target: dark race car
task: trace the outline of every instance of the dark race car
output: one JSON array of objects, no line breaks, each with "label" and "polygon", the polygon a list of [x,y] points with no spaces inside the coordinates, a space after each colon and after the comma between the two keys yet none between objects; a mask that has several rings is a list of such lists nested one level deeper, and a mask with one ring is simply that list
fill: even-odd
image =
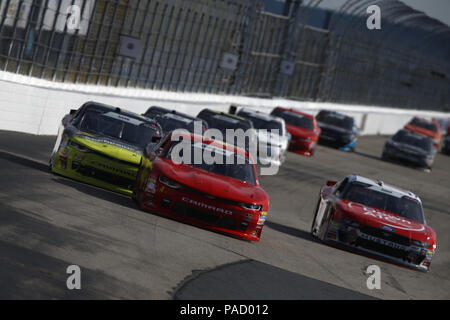
[{"label": "dark race car", "polygon": [[[203,134],[208,128],[207,123],[201,119],[193,117],[183,113],[178,112],[174,110],[169,113],[158,115],[154,118],[161,126],[164,133],[167,133],[174,130],[179,129],[184,129],[192,133]],[[195,127],[197,122],[198,128]],[[199,132],[195,132],[196,129]]]},{"label": "dark race car", "polygon": [[[158,144],[152,144],[148,146],[138,178],[134,197],[142,209],[204,228],[252,241],[259,241],[261,233],[267,214],[269,203],[268,196],[259,185],[254,162],[243,149],[215,140],[205,139],[201,136],[190,134],[177,130],[170,133]],[[213,153],[221,158],[221,162],[193,161],[197,152],[201,155],[206,152]],[[183,139],[172,139],[172,135],[178,134]],[[182,152],[176,149],[181,147],[181,143],[186,143]],[[187,158],[181,160],[177,158],[181,154],[185,154]]]},{"label": "dark race car", "polygon": [[156,106],[151,106],[151,107],[147,109],[147,111],[142,115],[144,116],[153,119],[158,116],[173,112],[172,111],[172,110],[167,108]]},{"label": "dark race car", "polygon": [[358,130],[354,118],[334,111],[321,110],[316,116],[316,120],[318,125],[322,131],[318,142],[321,144],[335,147],[345,151],[350,150],[354,151],[358,135]]},{"label": "dark race car", "polygon": [[95,102],[87,102],[77,110],[73,110],[63,118],[62,122],[50,161],[50,165],[52,172],[80,181],[123,194],[131,195],[141,160],[142,153],[146,145],[161,138],[162,130],[157,122],[137,114],[114,107]]},{"label": "dark race car", "polygon": [[[223,112],[221,112],[209,109],[203,109],[196,117],[206,121],[210,129],[218,129],[223,136],[223,141],[236,145],[248,151],[251,144],[256,146],[257,140],[256,132],[255,132],[252,121],[239,116]],[[238,139],[236,138],[233,143],[230,141],[226,141],[227,134],[227,129],[237,130],[242,129],[247,135],[244,140]]]},{"label": "dark race car", "polygon": [[436,150],[433,146],[433,141],[431,138],[406,130],[402,129],[389,139],[386,143],[383,150],[382,157],[383,160],[394,160],[398,162],[404,163],[418,167],[421,167],[431,169],[433,165],[436,152]]},{"label": "dark race car", "polygon": [[289,147],[289,151],[310,157],[314,154],[321,131],[321,130],[317,125],[315,118],[311,115],[297,111],[293,109],[288,109],[280,107],[276,107],[270,114],[274,116],[279,117],[285,120],[287,129],[291,136]]},{"label": "dark race car", "polygon": [[421,201],[415,194],[383,183],[355,175],[349,175],[340,182],[330,181],[321,190],[311,229],[312,234],[326,243],[361,253],[401,265],[428,272],[436,247],[436,233],[426,224]]},{"label": "dark race car", "polygon": [[143,150],[148,143],[161,138],[162,130],[157,122],[134,113],[110,106],[94,102],[87,102],[79,110],[71,110],[71,113],[63,118],[62,122],[50,161],[51,171],[56,173],[83,182],[127,195],[131,195],[140,163]]}]

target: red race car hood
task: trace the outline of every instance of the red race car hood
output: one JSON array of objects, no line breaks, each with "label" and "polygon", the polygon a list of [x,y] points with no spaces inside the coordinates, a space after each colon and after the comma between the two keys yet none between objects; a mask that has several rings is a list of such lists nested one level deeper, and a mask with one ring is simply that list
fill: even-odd
[{"label": "red race car hood", "polygon": [[175,181],[183,185],[212,196],[242,203],[268,205],[268,197],[262,188],[256,185],[247,184],[238,180],[228,177],[215,174],[183,164],[174,164],[168,160],[164,160],[160,162],[160,167],[162,172],[166,177]]},{"label": "red race car hood", "polygon": [[435,234],[433,230],[426,225],[394,214],[384,210],[367,207],[357,203],[346,200],[339,200],[338,205],[346,214],[347,217],[357,222],[380,229],[383,229],[415,240],[424,241],[434,244],[435,242]]},{"label": "red race car hood", "polygon": [[289,133],[293,136],[297,136],[305,138],[309,138],[313,139],[315,136],[315,135],[314,131],[310,130],[300,127],[294,126],[287,124],[286,123],[286,127]]}]

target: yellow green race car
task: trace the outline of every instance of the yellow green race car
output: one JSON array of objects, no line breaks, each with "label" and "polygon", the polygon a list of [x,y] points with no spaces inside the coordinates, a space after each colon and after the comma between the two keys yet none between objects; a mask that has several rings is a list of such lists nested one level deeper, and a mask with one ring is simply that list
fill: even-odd
[{"label": "yellow green race car", "polygon": [[52,155],[50,161],[51,172],[116,192],[131,195],[139,168],[143,151],[147,144],[159,140],[162,135],[161,127],[156,121],[134,113],[95,102],[87,102],[77,110],[73,110],[63,118]]}]

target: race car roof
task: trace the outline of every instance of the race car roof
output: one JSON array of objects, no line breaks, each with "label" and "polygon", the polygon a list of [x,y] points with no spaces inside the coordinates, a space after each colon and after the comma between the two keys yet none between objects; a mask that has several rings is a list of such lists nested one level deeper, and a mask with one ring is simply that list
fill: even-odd
[{"label": "race car roof", "polygon": [[406,196],[414,199],[420,202],[421,202],[420,198],[416,195],[410,191],[405,190],[391,185],[387,184],[380,180],[375,180],[364,177],[357,175],[351,175],[350,177],[350,181],[355,181],[370,185],[372,189],[374,189],[381,192],[386,192],[392,194],[392,195],[400,198],[401,197]]},{"label": "race car roof", "polygon": [[159,113],[168,113],[172,111],[170,109],[158,106],[152,106],[147,109],[147,110],[144,114],[144,115],[152,111],[155,111]]},{"label": "race car roof", "polygon": [[277,109],[284,111],[289,112],[296,114],[301,115],[303,116],[314,120],[314,116],[313,116],[310,114],[299,111],[292,108],[289,108],[278,107],[274,108]]},{"label": "race car roof", "polygon": [[186,119],[191,120],[188,122],[195,121],[203,121],[202,119],[194,117],[190,115],[176,111],[177,110],[172,110],[168,112],[159,116],[161,118],[170,118],[179,119],[180,117]]},{"label": "race car roof", "polygon": [[107,112],[113,112],[131,118],[144,122],[159,125],[155,120],[146,117],[133,112],[109,105],[103,104],[98,102],[90,101],[85,103],[82,107],[89,108],[93,108],[101,111],[106,113]]},{"label": "race car roof", "polygon": [[316,117],[320,114],[329,114],[342,119],[353,119],[353,117],[346,115],[342,113],[330,110],[321,110],[316,116]]},{"label": "race car roof", "polygon": [[217,115],[221,115],[230,118],[245,122],[247,122],[252,123],[249,120],[244,118],[237,115],[232,114],[219,111],[218,111],[211,109],[203,109],[199,114],[203,113],[207,113]]},{"label": "race car roof", "polygon": [[[273,121],[273,120],[281,122],[284,120],[282,118],[278,117],[268,114],[254,110],[245,108],[242,108],[238,113],[238,115],[242,112],[250,115],[256,118],[258,118],[267,121]],[[245,118],[245,115],[241,115],[244,116]]]}]

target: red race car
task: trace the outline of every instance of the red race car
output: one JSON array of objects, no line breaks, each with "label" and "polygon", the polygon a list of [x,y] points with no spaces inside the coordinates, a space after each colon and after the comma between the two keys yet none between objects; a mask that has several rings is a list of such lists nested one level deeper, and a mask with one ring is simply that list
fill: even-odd
[{"label": "red race car", "polygon": [[307,156],[313,156],[321,131],[316,122],[315,118],[311,115],[297,111],[293,109],[288,109],[280,107],[276,107],[270,114],[285,119],[287,130],[292,136],[289,146],[289,150],[296,153]]},{"label": "red race car", "polygon": [[404,127],[407,130],[426,136],[432,138],[434,142],[435,148],[439,147],[442,137],[442,133],[439,124],[434,120],[429,120],[421,118],[415,117]]},{"label": "red race car", "polygon": [[425,222],[421,200],[413,193],[385,184],[381,181],[376,181],[355,175],[349,175],[340,182],[328,181],[326,186],[322,187],[311,229],[312,234],[328,244],[363,253],[397,264],[424,271],[429,271],[431,261],[436,249],[436,234]]},{"label": "red race car", "polygon": [[[259,241],[269,206],[268,196],[259,184],[253,159],[242,149],[225,143],[189,133],[177,130],[168,134],[158,144],[148,144],[141,165],[133,197],[139,204],[142,209],[203,228],[252,241]],[[205,161],[202,155],[213,154],[216,161]],[[200,159],[195,155],[200,155]]]}]

